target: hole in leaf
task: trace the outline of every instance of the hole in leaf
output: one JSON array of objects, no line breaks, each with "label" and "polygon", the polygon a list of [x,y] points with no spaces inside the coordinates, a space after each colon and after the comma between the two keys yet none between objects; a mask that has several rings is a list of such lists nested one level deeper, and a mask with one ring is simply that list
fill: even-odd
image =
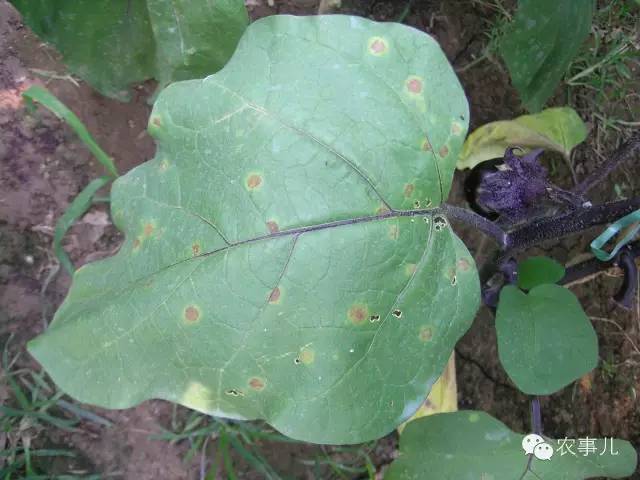
[{"label": "hole in leaf", "polygon": [[437,232],[441,231],[447,227],[447,222],[445,218],[439,216],[434,218],[434,227]]}]

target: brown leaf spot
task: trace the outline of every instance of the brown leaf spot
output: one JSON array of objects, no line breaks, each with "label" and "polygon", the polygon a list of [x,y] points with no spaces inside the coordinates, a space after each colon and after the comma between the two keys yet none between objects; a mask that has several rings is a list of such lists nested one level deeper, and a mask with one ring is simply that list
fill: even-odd
[{"label": "brown leaf spot", "polygon": [[201,248],[199,244],[198,243],[194,243],[192,246],[192,252],[194,256],[198,256],[200,254],[201,250]]},{"label": "brown leaf spot", "polygon": [[306,365],[308,365],[314,362],[315,358],[315,354],[314,350],[304,347],[300,352],[297,358],[295,363],[297,364],[302,363]]},{"label": "brown leaf spot", "polygon": [[388,207],[384,205],[382,205],[376,210],[376,214],[379,215],[384,215],[390,213],[390,211]]},{"label": "brown leaf spot", "polygon": [[151,223],[146,223],[143,228],[143,232],[145,236],[149,236],[154,232],[155,228],[153,224]]},{"label": "brown leaf spot", "polygon": [[268,229],[271,234],[279,232],[279,227],[276,221],[271,220],[266,223]]},{"label": "brown leaf spot", "polygon": [[190,323],[193,323],[199,320],[200,316],[200,313],[199,308],[193,305],[192,305],[185,307],[184,314],[184,320]]},{"label": "brown leaf spot", "polygon": [[364,322],[368,315],[368,310],[366,306],[361,304],[357,304],[350,307],[348,311],[348,316],[350,320],[354,324],[359,325]]},{"label": "brown leaf spot", "polygon": [[422,326],[420,330],[419,335],[419,339],[423,342],[427,342],[431,340],[433,335],[432,330],[432,328],[428,326]]},{"label": "brown leaf spot", "polygon": [[406,184],[404,187],[404,196],[407,198],[411,197],[415,189],[415,188],[413,184]]},{"label": "brown leaf spot", "polygon": [[422,92],[423,86],[422,81],[418,78],[412,77],[406,82],[406,86],[409,92],[413,93],[414,94],[418,94]]},{"label": "brown leaf spot", "polygon": [[160,127],[162,124],[161,118],[159,116],[155,116],[151,118],[151,123],[155,126]]},{"label": "brown leaf spot", "polygon": [[258,187],[262,184],[262,177],[259,175],[255,174],[251,174],[247,179],[247,187],[250,189],[254,189]]},{"label": "brown leaf spot", "polygon": [[136,250],[140,247],[141,243],[139,238],[135,238],[132,243],[132,246],[134,250]]},{"label": "brown leaf spot", "polygon": [[455,122],[453,122],[451,126],[451,132],[452,134],[457,136],[461,134],[462,132],[462,127],[459,123]]},{"label": "brown leaf spot", "polygon": [[263,390],[265,386],[265,382],[260,378],[256,377],[252,377],[249,381],[249,386],[254,390],[259,391]]},{"label": "brown leaf spot", "polygon": [[431,145],[427,138],[422,142],[421,146],[421,150],[430,152],[431,151],[433,150]]},{"label": "brown leaf spot", "polygon": [[405,274],[408,276],[413,276],[417,270],[417,265],[414,263],[410,263],[405,266]]},{"label": "brown leaf spot", "polygon": [[268,301],[273,304],[278,303],[281,295],[281,292],[279,287],[275,287],[270,293]]},{"label": "brown leaf spot", "polygon": [[460,258],[457,262],[457,268],[461,271],[465,272],[469,270],[471,266],[470,262],[466,259],[464,258]]},{"label": "brown leaf spot", "polygon": [[399,226],[397,225],[391,225],[389,228],[389,232],[388,234],[390,239],[395,240],[397,240],[399,237]]},{"label": "brown leaf spot", "polygon": [[387,48],[386,42],[381,38],[375,38],[370,44],[369,48],[371,52],[372,53],[376,55],[380,55],[386,52]]},{"label": "brown leaf spot", "polygon": [[449,150],[447,146],[445,145],[443,145],[439,150],[438,154],[439,152],[440,157],[444,158],[445,157],[449,154]]}]

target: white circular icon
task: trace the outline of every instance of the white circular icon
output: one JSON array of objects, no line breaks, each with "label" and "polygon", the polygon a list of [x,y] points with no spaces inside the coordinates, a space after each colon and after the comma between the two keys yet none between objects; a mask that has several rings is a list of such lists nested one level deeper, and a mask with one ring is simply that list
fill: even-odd
[{"label": "white circular icon", "polygon": [[542,460],[550,460],[554,453],[553,448],[548,443],[544,442],[535,446],[534,451],[534,455],[537,459]]},{"label": "white circular icon", "polygon": [[524,450],[526,455],[533,454],[536,446],[540,444],[544,443],[544,439],[540,435],[534,434],[529,434],[523,438],[522,443],[522,447]]}]

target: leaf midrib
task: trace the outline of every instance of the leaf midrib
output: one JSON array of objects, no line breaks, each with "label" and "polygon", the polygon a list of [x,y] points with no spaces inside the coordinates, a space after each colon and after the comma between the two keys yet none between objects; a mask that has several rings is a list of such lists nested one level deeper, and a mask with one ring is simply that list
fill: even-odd
[{"label": "leaf midrib", "polygon": [[[227,251],[233,248],[254,243],[265,240],[304,234],[339,227],[386,220],[388,219],[408,217],[422,217],[429,216],[434,217],[438,214],[444,216],[443,209],[439,207],[434,208],[409,210],[392,210],[382,214],[370,216],[357,217],[318,224],[309,225],[253,237],[235,242],[231,242],[224,246],[198,255],[186,258],[162,267],[155,271],[139,278],[127,284],[118,291],[112,290],[102,290],[100,295],[88,296],[85,301],[81,303],[94,305],[97,298],[113,295],[128,290],[133,285],[143,282],[152,277],[166,270],[187,262],[192,261]],[[77,314],[84,313],[85,309],[77,310]]]}]

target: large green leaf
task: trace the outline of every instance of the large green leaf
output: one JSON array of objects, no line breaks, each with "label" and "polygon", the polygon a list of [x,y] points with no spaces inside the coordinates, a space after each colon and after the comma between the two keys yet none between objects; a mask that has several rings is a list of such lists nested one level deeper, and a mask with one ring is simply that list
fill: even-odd
[{"label": "large green leaf", "polygon": [[598,360],[598,350],[597,337],[589,319],[584,312],[578,300],[572,292],[558,285],[545,284],[534,287],[527,295],[510,284],[502,289],[496,314],[496,323],[499,357],[507,373],[520,390],[528,394],[545,395],[553,393],[595,368]]},{"label": "large green leaf", "polygon": [[338,443],[359,442],[385,435],[415,412],[442,371],[455,344],[471,323],[479,301],[479,284],[473,260],[444,217],[431,209],[441,203],[447,194],[466,127],[468,107],[458,80],[434,39],[405,25],[377,23],[348,16],[307,17],[273,16],[251,24],[228,66],[202,81],[177,82],[160,93],[150,119],[150,131],[159,143],[156,157],[113,183],[112,214],[127,237],[118,255],[79,269],[71,290],[48,331],[29,345],[31,351],[66,392],[83,401],[113,408],[129,407],[151,397],[168,399],[211,414],[243,419],[262,418],[290,437],[317,442]]},{"label": "large green leaf", "polygon": [[157,78],[160,88],[175,80],[199,78],[218,71],[228,61],[248,23],[248,17],[243,0],[9,0],[22,14],[25,21],[35,33],[58,48],[71,71],[88,82],[105,95],[127,100],[129,85],[151,78]]},{"label": "large green leaf", "polygon": [[549,460],[543,460],[533,455],[526,455],[522,446],[525,435],[511,432],[504,424],[483,412],[461,411],[433,415],[410,422],[400,437],[400,455],[386,472],[384,480],[456,480],[469,479],[492,480],[577,480],[596,477],[621,478],[631,475],[635,470],[637,455],[631,443],[618,439],[581,439],[556,439],[542,438],[555,451]]},{"label": "large green leaf", "polygon": [[529,111],[534,112],[541,110],[546,102],[553,94],[556,88],[590,31],[594,4],[593,0],[572,0],[568,1],[548,0],[519,0],[516,15],[508,31],[501,41],[500,49],[510,73],[514,87],[518,90],[523,103]]},{"label": "large green leaf", "polygon": [[587,133],[586,125],[575,111],[569,107],[548,108],[537,114],[523,115],[511,120],[504,120],[487,123],[475,130],[467,137],[457,164],[458,169],[472,168],[484,161],[497,158],[502,158],[506,149],[510,147],[518,147],[526,152],[536,148],[541,148],[558,152],[568,158],[573,148],[586,139]]}]

